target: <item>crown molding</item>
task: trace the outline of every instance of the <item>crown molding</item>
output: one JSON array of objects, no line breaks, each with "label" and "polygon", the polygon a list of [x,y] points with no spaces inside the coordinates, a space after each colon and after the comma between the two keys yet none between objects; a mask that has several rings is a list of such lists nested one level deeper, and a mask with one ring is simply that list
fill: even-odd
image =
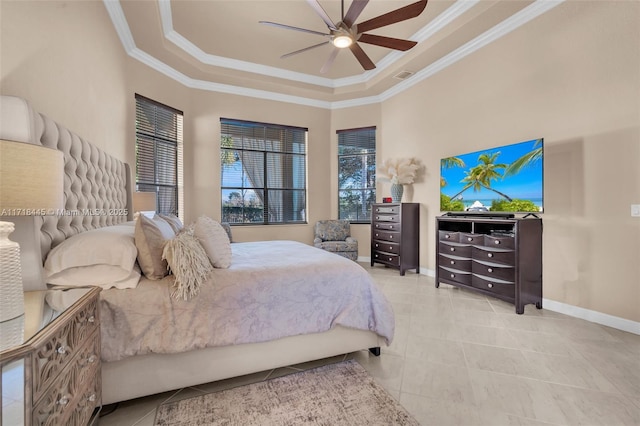
[{"label": "crown molding", "polygon": [[[379,95],[332,102],[225,84],[191,78],[145,52],[136,46],[119,0],[103,0],[103,1],[123,46],[128,55],[172,79],[190,88],[270,100],[328,109],[340,109],[379,103],[400,93],[525,24],[561,4],[566,0],[538,0],[420,71],[410,78],[399,83]],[[275,77],[292,74],[298,77],[305,76],[315,79],[321,78],[303,74],[207,54],[173,30],[171,18],[167,21],[163,18],[163,31],[172,37],[171,41],[178,40],[190,49],[185,51],[190,54],[213,56],[219,62],[211,65],[225,66],[237,69],[239,64],[252,68],[254,73],[256,69],[279,70],[280,74]],[[422,41],[427,39],[481,0],[459,0],[425,27],[416,33],[416,37]],[[405,53],[393,52],[380,61],[385,68]],[[325,85],[324,80],[331,80],[331,87],[338,87],[348,81],[353,85],[356,77],[349,77],[344,79],[321,79]],[[357,77],[357,82],[367,81],[381,71],[376,68]],[[170,11],[170,0],[159,0],[161,11],[165,8]]]}]

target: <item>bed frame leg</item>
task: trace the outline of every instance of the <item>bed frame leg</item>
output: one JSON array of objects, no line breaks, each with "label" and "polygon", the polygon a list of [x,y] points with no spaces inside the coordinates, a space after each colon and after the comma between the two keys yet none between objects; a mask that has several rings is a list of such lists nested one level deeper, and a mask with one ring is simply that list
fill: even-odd
[{"label": "bed frame leg", "polygon": [[380,347],[372,347],[374,348],[369,348],[370,353],[377,357],[378,356],[380,356],[381,352]]}]

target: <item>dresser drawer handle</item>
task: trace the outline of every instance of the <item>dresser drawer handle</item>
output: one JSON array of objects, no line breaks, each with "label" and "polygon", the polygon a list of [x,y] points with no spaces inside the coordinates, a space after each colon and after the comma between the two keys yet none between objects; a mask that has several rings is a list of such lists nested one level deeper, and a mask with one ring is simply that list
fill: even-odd
[{"label": "dresser drawer handle", "polygon": [[389,236],[390,239],[394,238],[393,237],[393,235]]},{"label": "dresser drawer handle", "polygon": [[448,234],[446,234],[445,237],[446,239],[450,239],[450,235]]},{"label": "dresser drawer handle", "polygon": [[68,396],[64,395],[57,401],[57,404],[64,406],[68,404],[70,400],[70,399]]},{"label": "dresser drawer handle", "polygon": [[58,354],[64,354],[68,351],[67,350],[64,345],[60,345],[56,350]]},{"label": "dresser drawer handle", "polygon": [[488,288],[493,288],[493,284],[489,283],[488,286]]},{"label": "dresser drawer handle", "polygon": [[500,244],[500,241],[499,240],[495,240],[495,244]]},{"label": "dresser drawer handle", "polygon": [[455,250],[456,249],[452,247],[451,249],[450,247],[450,251],[454,252]]},{"label": "dresser drawer handle", "polygon": [[377,248],[380,246],[376,243],[375,246]]},{"label": "dresser drawer handle", "polygon": [[94,393],[92,393],[88,398],[87,396],[87,400],[90,402],[95,402],[97,398],[96,394]]},{"label": "dresser drawer handle", "polygon": [[468,237],[468,241],[470,242],[474,240],[473,239],[472,237]]},{"label": "dresser drawer handle", "polygon": [[454,262],[456,261],[452,260],[451,259],[450,264],[454,265],[456,263]]},{"label": "dresser drawer handle", "polygon": [[393,225],[389,225],[389,229],[393,229]]},{"label": "dresser drawer handle", "polygon": [[389,246],[389,250],[393,250],[393,246]]},{"label": "dresser drawer handle", "polygon": [[455,278],[455,274],[451,274],[451,278]]},{"label": "dresser drawer handle", "polygon": [[491,258],[493,257],[493,254],[492,253],[488,253],[488,257]]},{"label": "dresser drawer handle", "polygon": [[95,317],[96,316],[92,315],[86,320],[90,323],[95,323]]},{"label": "dresser drawer handle", "polygon": [[393,258],[389,257],[389,261],[392,261],[392,259]]},{"label": "dresser drawer handle", "polygon": [[491,273],[493,272],[493,269],[492,268],[488,268],[488,272]]}]

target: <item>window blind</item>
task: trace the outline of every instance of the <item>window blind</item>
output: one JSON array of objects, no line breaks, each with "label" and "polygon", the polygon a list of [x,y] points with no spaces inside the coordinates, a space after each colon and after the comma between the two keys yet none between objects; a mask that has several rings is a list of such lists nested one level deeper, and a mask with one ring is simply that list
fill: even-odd
[{"label": "window blind", "polygon": [[269,224],[306,223],[306,152],[307,132],[306,128],[228,119],[221,118],[221,168],[222,220],[235,224]]},{"label": "window blind", "polygon": [[341,219],[346,219],[354,223],[370,223],[371,217],[371,204],[375,203],[376,197],[376,127],[367,127],[355,129],[341,130],[336,131],[338,138],[338,201],[339,211],[337,216]]},{"label": "window blind", "polygon": [[183,211],[182,183],[183,139],[182,131],[183,125],[183,112],[136,94],[136,190],[143,192],[155,192],[157,201],[156,212],[164,214],[182,217]]}]

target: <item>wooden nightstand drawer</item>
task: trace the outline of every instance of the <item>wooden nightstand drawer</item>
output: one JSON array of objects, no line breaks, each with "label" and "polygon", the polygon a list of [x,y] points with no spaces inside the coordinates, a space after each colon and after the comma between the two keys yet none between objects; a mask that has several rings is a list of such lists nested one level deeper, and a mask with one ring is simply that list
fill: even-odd
[{"label": "wooden nightstand drawer", "polygon": [[383,252],[395,254],[399,254],[400,250],[400,248],[399,244],[395,243],[386,242],[378,241],[374,241],[373,246],[376,252]]},{"label": "wooden nightstand drawer", "polygon": [[472,248],[471,246],[453,242],[454,243],[445,242],[443,241],[439,243],[439,252],[457,256],[465,258],[471,258]]},{"label": "wooden nightstand drawer", "polygon": [[372,237],[374,241],[388,241],[393,242],[400,241],[400,234],[396,232],[379,231],[375,230]]},{"label": "wooden nightstand drawer", "polygon": [[57,321],[61,322],[50,335],[45,337],[45,341],[37,346],[33,355],[33,377],[34,381],[33,394],[33,401],[37,404],[43,393],[58,377],[61,372],[74,357],[86,342],[88,337],[98,329],[97,297],[87,303],[72,317],[64,319],[60,317],[53,322],[52,327]]},{"label": "wooden nightstand drawer", "polygon": [[475,260],[479,260],[492,262],[509,265],[514,265],[515,261],[515,254],[513,250],[505,249],[495,249],[492,247],[475,247],[475,245],[472,249],[472,258]]},{"label": "wooden nightstand drawer", "polygon": [[478,288],[489,291],[498,294],[512,298],[515,297],[515,283],[499,280],[493,280],[478,276],[473,274],[471,282],[472,286]]},{"label": "wooden nightstand drawer", "polygon": [[511,265],[502,264],[477,260],[474,259],[472,263],[472,272],[475,274],[490,278],[512,282],[512,284],[515,280],[515,268]]}]

